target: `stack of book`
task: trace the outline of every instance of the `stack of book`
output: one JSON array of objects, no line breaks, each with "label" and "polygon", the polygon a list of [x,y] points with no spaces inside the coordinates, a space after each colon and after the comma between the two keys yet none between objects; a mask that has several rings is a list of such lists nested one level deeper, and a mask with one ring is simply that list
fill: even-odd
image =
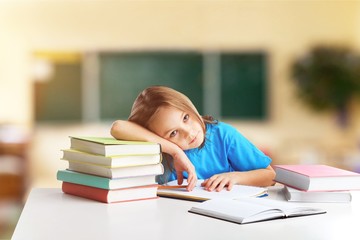
[{"label": "stack of book", "polygon": [[161,163],[162,159],[161,149],[160,145],[156,143],[135,141],[123,141],[112,138],[96,137],[70,137],[71,144],[70,149],[63,150],[63,160],[68,161],[68,169],[57,171],[57,179],[62,181],[62,192],[106,203],[121,202],[157,198],[157,189],[156,176],[163,174],[164,170]]},{"label": "stack of book", "polygon": [[360,174],[355,172],[345,170],[325,165],[274,165],[276,176],[275,181],[284,184],[284,192],[285,196],[288,201],[311,202],[350,202],[352,197],[350,190],[360,190]]}]

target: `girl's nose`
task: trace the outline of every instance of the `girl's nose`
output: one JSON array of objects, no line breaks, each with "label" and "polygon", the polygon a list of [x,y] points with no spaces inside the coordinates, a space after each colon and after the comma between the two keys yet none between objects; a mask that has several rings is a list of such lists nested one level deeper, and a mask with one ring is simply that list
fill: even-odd
[{"label": "girl's nose", "polygon": [[186,139],[192,139],[194,136],[193,131],[191,129],[187,129],[189,130],[185,131],[186,137],[185,135]]},{"label": "girl's nose", "polygon": [[183,137],[186,139],[190,136],[191,132],[191,131],[188,126],[184,126],[183,129],[182,133],[183,131]]}]

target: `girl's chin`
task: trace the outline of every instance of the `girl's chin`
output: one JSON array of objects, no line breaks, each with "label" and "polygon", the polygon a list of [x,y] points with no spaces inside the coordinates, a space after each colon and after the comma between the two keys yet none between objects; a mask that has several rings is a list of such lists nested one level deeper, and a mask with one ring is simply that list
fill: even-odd
[{"label": "girl's chin", "polygon": [[203,140],[199,139],[195,139],[197,140],[195,141],[194,142],[191,146],[191,148],[199,148],[202,144],[204,140],[202,139]]}]

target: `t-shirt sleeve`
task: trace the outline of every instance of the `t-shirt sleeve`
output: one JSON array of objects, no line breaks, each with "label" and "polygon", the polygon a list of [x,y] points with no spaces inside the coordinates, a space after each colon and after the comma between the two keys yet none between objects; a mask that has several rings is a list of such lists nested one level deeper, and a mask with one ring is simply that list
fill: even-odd
[{"label": "t-shirt sleeve", "polygon": [[229,141],[228,150],[227,157],[228,155],[228,160],[234,171],[246,171],[258,169],[263,169],[269,166],[272,160],[260,150],[252,143],[239,132],[234,128],[233,128],[228,137],[226,141]]}]

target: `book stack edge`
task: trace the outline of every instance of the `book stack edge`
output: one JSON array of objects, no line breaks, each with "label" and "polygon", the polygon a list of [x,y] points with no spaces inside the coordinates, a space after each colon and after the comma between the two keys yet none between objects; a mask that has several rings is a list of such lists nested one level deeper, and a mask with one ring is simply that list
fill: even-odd
[{"label": "book stack edge", "polygon": [[336,203],[352,202],[351,190],[360,190],[360,174],[358,173],[326,165],[275,165],[274,167],[276,174],[275,181],[284,184],[284,193],[285,197],[288,201],[301,202],[313,202]]},{"label": "book stack edge", "polygon": [[105,137],[70,137],[71,142],[70,149],[64,149],[62,160],[68,161],[68,168],[57,172],[57,179],[62,182],[62,191],[65,193],[106,203],[124,202],[157,198],[157,189],[156,176],[163,174],[164,170],[161,163],[162,159],[161,148],[159,144],[150,142],[128,141],[123,141]]}]

